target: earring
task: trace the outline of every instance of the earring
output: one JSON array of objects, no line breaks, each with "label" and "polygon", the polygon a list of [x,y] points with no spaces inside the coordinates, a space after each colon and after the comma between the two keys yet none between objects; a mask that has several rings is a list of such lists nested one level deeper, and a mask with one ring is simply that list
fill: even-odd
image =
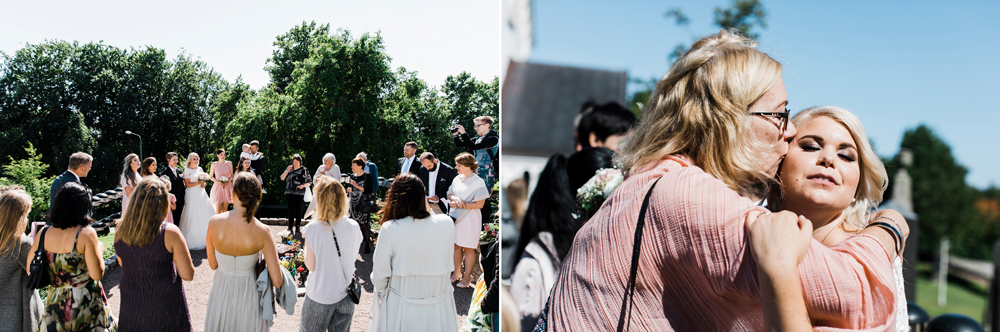
[{"label": "earring", "polygon": [[856,198],[852,198],[852,203],[856,202]]}]

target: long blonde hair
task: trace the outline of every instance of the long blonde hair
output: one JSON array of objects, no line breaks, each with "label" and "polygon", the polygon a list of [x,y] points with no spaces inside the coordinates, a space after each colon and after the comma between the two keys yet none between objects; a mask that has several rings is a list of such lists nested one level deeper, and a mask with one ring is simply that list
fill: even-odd
[{"label": "long blonde hair", "polygon": [[160,179],[152,177],[141,178],[135,190],[124,215],[118,224],[115,239],[131,246],[145,247],[153,243],[158,234],[162,223],[165,219],[168,212],[168,190],[165,184]]},{"label": "long blonde hair", "polygon": [[27,226],[27,215],[29,214],[32,204],[32,198],[19,186],[10,187],[0,188],[0,258],[7,258],[9,254],[13,253],[12,257],[16,258],[17,254],[20,250],[19,237],[23,233]]},{"label": "long blonde hair", "polygon": [[[867,215],[881,203],[888,181],[887,172],[881,160],[874,150],[867,137],[864,127],[859,119],[848,110],[833,106],[818,106],[799,111],[790,121],[797,127],[803,126],[815,118],[823,116],[832,119],[845,127],[850,133],[859,153],[859,167],[860,173],[859,182],[854,197],[854,201],[844,211],[846,224],[858,229],[863,229],[867,224]],[[780,210],[780,197],[776,198],[771,205],[773,211]],[[776,193],[781,194],[780,190],[775,190]]]},{"label": "long blonde hair", "polygon": [[325,224],[329,224],[344,217],[347,213],[348,207],[348,203],[343,185],[329,176],[322,175],[318,178],[315,190],[315,199],[317,200],[316,219]]},{"label": "long blonde hair", "polygon": [[748,114],[750,107],[780,80],[782,65],[757,49],[754,41],[724,30],[696,42],[686,54],[675,62],[657,85],[644,108],[644,113],[639,123],[617,148],[617,159],[627,174],[635,172],[642,167],[672,154],[684,154],[707,173],[723,181],[729,188],[744,194],[754,184],[772,181],[760,163],[763,151],[770,151],[775,143],[759,142],[755,137]]}]

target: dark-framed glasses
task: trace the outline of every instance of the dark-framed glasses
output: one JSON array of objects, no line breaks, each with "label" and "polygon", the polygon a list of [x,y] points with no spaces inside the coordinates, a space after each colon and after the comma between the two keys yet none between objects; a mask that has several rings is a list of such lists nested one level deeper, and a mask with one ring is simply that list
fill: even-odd
[{"label": "dark-framed glasses", "polygon": [[749,115],[754,115],[761,116],[767,118],[775,118],[779,121],[777,125],[783,134],[787,129],[788,124],[791,110],[786,107],[784,112],[750,112]]}]

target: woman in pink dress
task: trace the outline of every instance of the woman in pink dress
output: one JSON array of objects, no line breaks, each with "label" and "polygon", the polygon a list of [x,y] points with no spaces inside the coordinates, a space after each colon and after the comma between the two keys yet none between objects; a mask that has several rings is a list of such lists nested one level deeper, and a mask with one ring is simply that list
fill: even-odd
[{"label": "woman in pink dress", "polygon": [[211,198],[212,202],[215,206],[216,213],[221,213],[227,211],[230,203],[232,203],[232,188],[230,182],[233,172],[233,164],[225,159],[226,154],[225,150],[220,148],[216,152],[218,161],[211,163],[210,176],[214,184],[211,190]]}]

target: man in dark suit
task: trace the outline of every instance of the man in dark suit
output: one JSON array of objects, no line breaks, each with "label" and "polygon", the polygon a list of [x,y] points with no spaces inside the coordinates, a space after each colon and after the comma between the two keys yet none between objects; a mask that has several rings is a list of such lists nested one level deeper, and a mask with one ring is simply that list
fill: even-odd
[{"label": "man in dark suit", "polygon": [[93,158],[91,155],[83,152],[76,152],[70,156],[69,161],[68,170],[55,179],[50,188],[50,207],[58,191],[65,183],[72,182],[82,183],[80,178],[87,177],[91,169]]},{"label": "man in dark suit", "polygon": [[457,175],[457,171],[452,167],[439,160],[430,152],[426,152],[420,155],[420,163],[424,166],[419,169],[418,176],[424,184],[427,201],[430,203],[433,210],[438,213],[448,213],[448,207],[439,199],[447,196],[448,189]]},{"label": "man in dark suit", "polygon": [[180,226],[181,216],[184,206],[186,187],[185,182],[182,176],[184,172],[178,171],[177,166],[179,157],[177,153],[173,152],[166,153],[166,159],[168,163],[168,167],[161,173],[161,176],[165,176],[169,178],[171,186],[170,193],[174,194],[176,201],[176,209],[172,211],[174,223],[178,226]]},{"label": "man in dark suit", "polygon": [[397,176],[405,172],[416,174],[418,174],[421,166],[416,156],[417,148],[417,143],[412,141],[406,143],[403,148],[404,157],[398,159],[397,164],[395,168],[393,177]]}]

